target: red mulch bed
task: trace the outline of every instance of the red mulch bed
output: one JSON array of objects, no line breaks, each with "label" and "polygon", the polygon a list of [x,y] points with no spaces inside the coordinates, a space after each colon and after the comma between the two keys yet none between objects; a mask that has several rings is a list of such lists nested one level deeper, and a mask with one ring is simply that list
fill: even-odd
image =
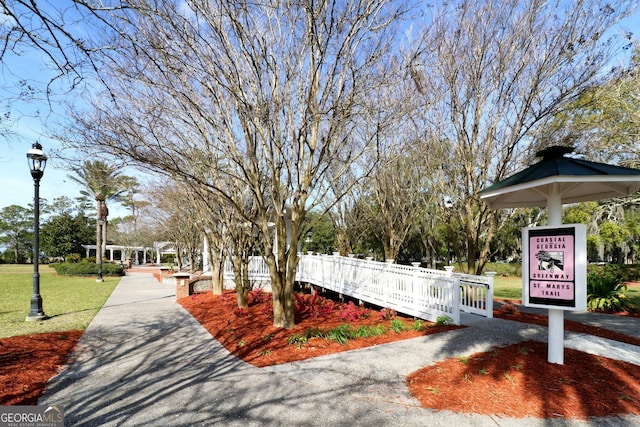
[{"label": "red mulch bed", "polygon": [[[305,343],[288,344],[289,338],[313,328],[318,328],[325,331],[346,323],[353,327],[382,325],[385,329],[390,330],[390,320],[379,321],[379,311],[369,310],[369,316],[350,321],[342,320],[339,315],[341,309],[337,308],[326,316],[314,317],[313,313],[298,313],[295,327],[288,329],[274,327],[271,315],[263,313],[266,303],[250,303],[248,311],[240,314],[236,308],[236,292],[225,292],[222,297],[209,294],[196,294],[177,301],[184,307],[223,345],[233,354],[254,366],[261,367],[291,362],[334,353],[362,348],[385,343],[457,329],[462,326],[437,326],[429,322],[424,322],[425,328],[419,331],[407,330],[398,333],[391,331],[379,336],[350,340],[345,344],[322,338],[311,338]],[[413,319],[398,317],[408,326],[412,324]]]},{"label": "red mulch bed", "polygon": [[46,333],[12,337],[0,339],[0,405],[35,405],[50,378],[55,375],[77,343],[83,332],[79,329],[70,331]]},{"label": "red mulch bed", "polygon": [[519,418],[527,417],[585,419],[592,417],[602,417],[625,414],[640,414],[640,366],[630,364],[565,348],[565,365],[547,363],[547,344],[535,341],[527,341],[462,358],[445,360],[411,374],[407,379],[409,390],[425,407],[459,412],[498,415]]},{"label": "red mulch bed", "polygon": [[[640,338],[627,335],[617,332],[565,319],[564,324],[565,330],[579,333],[583,333],[630,344],[640,346]],[[517,311],[511,313],[500,310],[494,310],[494,317],[517,321],[546,327],[549,323],[546,315],[530,313],[525,313]],[[634,314],[626,313],[621,313],[622,316],[636,317]]]}]

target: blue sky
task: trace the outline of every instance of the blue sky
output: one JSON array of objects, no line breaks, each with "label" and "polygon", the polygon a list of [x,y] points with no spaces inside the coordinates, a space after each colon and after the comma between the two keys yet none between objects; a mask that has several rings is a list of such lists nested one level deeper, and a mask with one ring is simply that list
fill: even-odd
[{"label": "blue sky", "polygon": [[[8,56],[0,68],[0,98],[4,101],[9,98],[13,99],[19,89],[17,82],[25,78],[40,91],[29,101],[11,101],[9,128],[10,133],[6,138],[0,135],[0,208],[14,204],[26,207],[33,202],[34,188],[27,161],[26,154],[34,142],[40,142],[49,158],[40,187],[40,196],[51,202],[57,197],[66,196],[72,199],[81,196],[82,186],[69,178],[71,172],[57,153],[61,148],[60,142],[50,138],[48,128],[65,121],[65,109],[62,104],[69,101],[69,96],[74,100],[80,99],[80,93],[56,97],[51,104],[45,99],[38,99],[53,73],[46,68],[45,56],[36,52],[30,55],[20,57]],[[112,217],[128,215],[126,210],[113,204],[109,206]],[[5,109],[0,109],[0,114],[4,113]],[[61,81],[60,86],[66,85]]]},{"label": "blue sky", "polygon": [[[81,186],[68,178],[69,172],[55,153],[60,147],[58,142],[47,137],[46,127],[65,120],[63,108],[56,105],[52,109],[44,99],[33,99],[28,102],[12,102],[11,107],[11,130],[13,134],[8,139],[0,136],[0,208],[14,204],[26,207],[33,202],[33,183],[28,168],[26,153],[34,142],[39,141],[50,158],[41,184],[40,195],[50,201],[59,196],[66,196],[72,199],[80,195]],[[46,58],[41,53],[34,52],[18,57],[13,55],[6,57],[0,67],[0,114],[4,113],[4,105],[7,99],[14,97],[20,80],[28,80],[42,91],[52,74],[46,67]],[[632,31],[637,38],[640,31],[640,13],[638,12],[623,22],[621,28]],[[126,215],[126,211],[115,206],[109,206],[113,217]],[[71,99],[78,99],[78,93],[71,93]]]}]

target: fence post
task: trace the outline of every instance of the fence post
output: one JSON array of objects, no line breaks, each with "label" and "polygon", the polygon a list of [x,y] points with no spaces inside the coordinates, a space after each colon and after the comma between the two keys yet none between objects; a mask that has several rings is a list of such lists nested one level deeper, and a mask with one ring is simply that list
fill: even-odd
[{"label": "fence post", "polygon": [[493,318],[493,306],[494,284],[494,277],[496,274],[496,272],[486,272],[485,274],[488,278],[487,293],[486,298],[486,302],[487,318]]},{"label": "fence post", "polygon": [[461,315],[461,301],[460,282],[460,277],[453,277],[452,289],[451,289],[453,301],[452,300],[453,306],[452,320],[455,325],[460,325]]},{"label": "fence post", "polygon": [[420,263],[412,263],[414,270],[412,276],[411,285],[412,289],[411,290],[412,306],[416,311],[420,311],[422,299],[419,289],[421,289],[420,282],[419,284],[420,279],[418,275],[420,271],[419,267]]}]

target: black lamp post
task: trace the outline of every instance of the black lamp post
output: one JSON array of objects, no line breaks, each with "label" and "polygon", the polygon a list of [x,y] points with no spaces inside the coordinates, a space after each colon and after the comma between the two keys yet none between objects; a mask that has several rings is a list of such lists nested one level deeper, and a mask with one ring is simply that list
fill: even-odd
[{"label": "black lamp post", "polygon": [[449,196],[444,196],[444,206],[446,210],[447,214],[447,230],[449,235],[447,241],[447,265],[450,266],[452,261],[451,248],[451,241],[453,237],[451,221],[452,212],[451,211],[454,206],[452,198]]},{"label": "black lamp post", "polygon": [[[102,271],[102,244],[100,240],[97,249],[96,255],[96,259],[98,270],[98,276],[95,282],[103,282]],[[103,217],[99,216],[97,220],[98,224],[98,230],[99,236],[103,236],[102,235],[103,226],[105,221]]]},{"label": "black lamp post", "polygon": [[31,174],[34,181],[34,195],[33,254],[33,263],[34,267],[33,278],[33,293],[31,300],[30,311],[26,319],[28,321],[33,321],[44,320],[46,316],[43,310],[42,301],[39,288],[40,283],[39,266],[39,185],[46,166],[47,157],[42,150],[41,143],[35,142],[27,153],[28,162]]}]

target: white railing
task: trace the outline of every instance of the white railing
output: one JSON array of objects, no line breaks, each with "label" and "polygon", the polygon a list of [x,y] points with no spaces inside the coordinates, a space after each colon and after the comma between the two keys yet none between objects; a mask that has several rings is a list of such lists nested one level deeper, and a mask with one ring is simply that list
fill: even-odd
[{"label": "white railing", "polygon": [[481,315],[489,318],[493,318],[493,298],[494,280],[495,272],[485,272],[486,276],[469,275],[467,274],[453,273],[453,277],[458,277],[461,291],[461,309],[465,312]]},{"label": "white railing", "polygon": [[[354,258],[326,255],[301,255],[296,276],[296,281],[308,283],[379,306],[389,308],[401,313],[432,321],[441,316],[448,316],[454,324],[460,324],[460,310],[492,318],[493,306],[493,275],[476,276],[395,264],[363,260]],[[252,257],[249,264],[249,279],[269,280],[268,268],[262,257]],[[225,278],[233,280],[233,272],[229,262],[225,267]]]},{"label": "white railing", "polygon": [[[259,256],[250,256],[248,266],[249,278],[250,280],[259,281],[270,280],[270,274],[268,266],[263,257]],[[228,280],[235,280],[233,268],[231,261],[227,258],[225,261],[224,274],[224,278]]]}]

